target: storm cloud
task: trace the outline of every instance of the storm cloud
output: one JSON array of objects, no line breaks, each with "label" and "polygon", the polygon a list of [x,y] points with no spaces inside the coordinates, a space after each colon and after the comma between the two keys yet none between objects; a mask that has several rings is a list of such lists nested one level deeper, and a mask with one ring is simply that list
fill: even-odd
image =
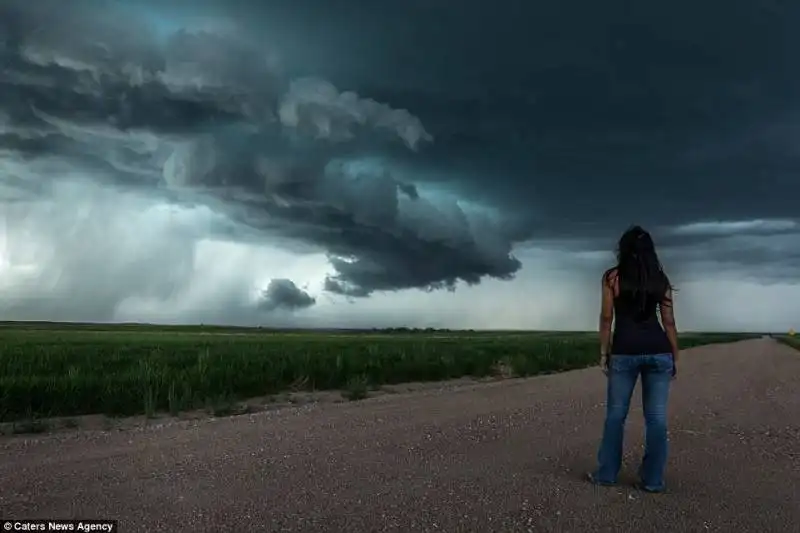
[{"label": "storm cloud", "polygon": [[303,309],[311,306],[315,304],[315,299],[306,292],[295,285],[295,283],[288,279],[272,279],[262,295],[262,299],[259,306],[262,310],[271,311],[280,308],[291,310]]},{"label": "storm cloud", "polygon": [[[518,283],[531,250],[546,250],[585,273],[610,261],[617,234],[634,222],[652,230],[669,270],[691,283],[712,274],[772,285],[793,283],[800,271],[796,250],[800,249],[800,67],[798,63],[800,7],[788,2],[731,0],[725,10],[680,0],[664,7],[583,1],[575,3],[474,2],[389,2],[297,0],[291,3],[195,2],[5,1],[0,6],[0,205],[5,222],[5,275],[3,317],[36,317],[43,308],[55,318],[110,319],[159,308],[159,320],[259,322],[264,313],[312,313],[334,301],[368,301],[370,296],[418,290],[428,298],[495,282]],[[209,255],[211,249],[239,250],[236,264]],[[211,271],[218,281],[213,296],[196,288]],[[302,273],[292,272],[279,257],[297,257]]]},{"label": "storm cloud", "polygon": [[[459,280],[475,284],[484,276],[510,278],[521,264],[511,255],[512,242],[501,226],[485,214],[462,208],[456,200],[426,196],[367,156],[394,142],[412,152],[434,139],[419,119],[404,109],[396,109],[352,91],[341,91],[328,81],[310,77],[286,79],[261,47],[234,33],[182,28],[162,36],[142,18],[119,19],[111,7],[78,13],[76,5],[17,3],[7,5],[4,20],[14,23],[3,48],[5,108],[3,148],[27,158],[45,154],[75,168],[93,169],[93,175],[132,187],[166,189],[180,199],[215,198],[231,217],[253,227],[308,241],[329,252],[334,269],[328,285],[351,295],[416,287],[453,286]],[[24,183],[64,179],[57,173],[24,177]],[[21,181],[8,175],[7,186]]]}]

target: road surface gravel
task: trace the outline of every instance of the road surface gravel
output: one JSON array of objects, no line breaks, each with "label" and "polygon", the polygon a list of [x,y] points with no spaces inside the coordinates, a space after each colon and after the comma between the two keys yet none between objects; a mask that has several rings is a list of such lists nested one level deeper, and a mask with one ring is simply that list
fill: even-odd
[{"label": "road surface gravel", "polygon": [[604,378],[598,367],[563,374],[452,387],[339,404],[318,404],[221,419],[176,422],[121,431],[79,431],[30,437],[5,437],[0,440],[0,518],[118,518],[123,532],[237,532],[252,531],[275,532],[544,532],[800,532],[800,353],[767,338],[730,344],[701,347],[686,351],[672,393],[670,412],[670,459],[667,476],[668,494],[642,494],[630,486],[640,456],[643,427],[638,387],[628,424],[627,452],[619,487],[601,488],[584,483],[582,475],[593,466],[604,415]]}]

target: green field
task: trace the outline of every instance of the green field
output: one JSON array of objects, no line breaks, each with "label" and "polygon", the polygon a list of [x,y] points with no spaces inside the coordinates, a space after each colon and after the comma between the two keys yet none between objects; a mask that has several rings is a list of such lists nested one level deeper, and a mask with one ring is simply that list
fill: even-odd
[{"label": "green field", "polygon": [[[0,323],[0,422],[92,414],[116,416],[178,412],[206,407],[211,403],[274,395],[291,390],[340,390],[351,399],[363,398],[367,390],[389,384],[443,380],[468,376],[483,377],[494,375],[502,368],[512,375],[522,376],[571,370],[597,364],[597,333],[513,332],[460,332],[425,330],[353,331],[277,331],[262,329],[195,327],[116,326]],[[718,342],[730,342],[754,336],[743,334],[684,334],[681,338],[682,348]]]},{"label": "green field", "polygon": [[800,338],[796,337],[797,336],[792,337],[788,336],[782,336],[777,338],[778,341],[794,348],[800,350]]}]

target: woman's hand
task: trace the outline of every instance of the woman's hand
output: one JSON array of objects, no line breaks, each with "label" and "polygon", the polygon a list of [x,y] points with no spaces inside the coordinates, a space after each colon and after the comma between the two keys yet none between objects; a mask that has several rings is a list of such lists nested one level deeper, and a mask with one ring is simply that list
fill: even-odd
[{"label": "woman's hand", "polygon": [[607,355],[601,354],[599,363],[602,371],[605,375],[608,375],[609,361],[609,359]]}]

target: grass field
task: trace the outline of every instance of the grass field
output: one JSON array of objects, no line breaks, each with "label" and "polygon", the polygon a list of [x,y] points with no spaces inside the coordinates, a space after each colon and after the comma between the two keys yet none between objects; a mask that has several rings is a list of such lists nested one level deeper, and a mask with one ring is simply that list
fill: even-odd
[{"label": "grass field", "polygon": [[777,338],[778,341],[794,348],[800,350],[800,339],[796,336],[791,337],[789,336],[781,336]]},{"label": "grass field", "polygon": [[[159,327],[139,325],[116,326],[0,323],[0,422],[93,414],[122,416],[202,409],[211,404],[272,395],[291,390],[340,390],[350,399],[363,398],[369,389],[388,384],[433,381],[470,376],[478,378],[498,374],[501,369],[510,375],[522,376],[571,370],[597,364],[597,333],[514,332],[458,332],[427,330],[357,331],[278,331],[259,329],[201,327]],[[681,340],[682,348],[744,339],[754,335],[736,334],[683,334]]]}]

